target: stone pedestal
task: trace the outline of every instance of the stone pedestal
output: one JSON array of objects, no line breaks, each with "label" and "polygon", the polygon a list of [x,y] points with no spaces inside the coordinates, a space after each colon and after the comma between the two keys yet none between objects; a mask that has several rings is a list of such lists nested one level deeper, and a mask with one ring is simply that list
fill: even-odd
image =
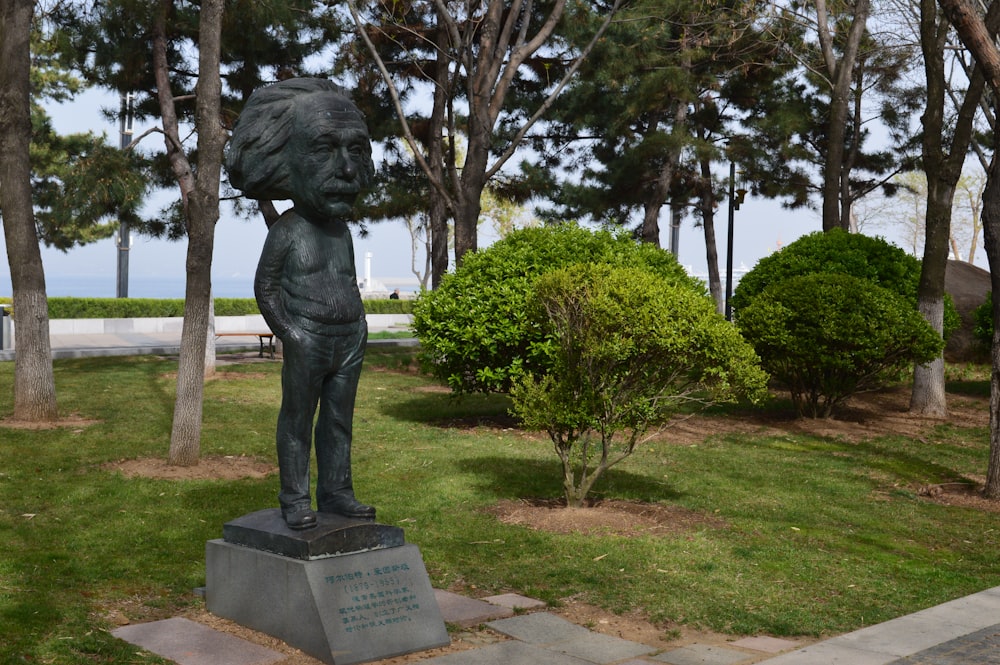
[{"label": "stone pedestal", "polygon": [[329,665],[350,665],[447,645],[450,641],[417,546],[404,544],[400,528],[322,514],[318,527],[300,532],[286,528],[278,510],[257,512],[224,525],[224,540],[209,540],[206,549],[206,606],[211,613],[278,638]]}]

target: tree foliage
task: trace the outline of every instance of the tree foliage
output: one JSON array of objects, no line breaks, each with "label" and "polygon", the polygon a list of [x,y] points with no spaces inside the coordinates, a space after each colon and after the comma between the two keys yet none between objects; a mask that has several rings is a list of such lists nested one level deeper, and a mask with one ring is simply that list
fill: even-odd
[{"label": "tree foliage", "polygon": [[657,274],[667,283],[688,284],[691,288],[705,290],[700,282],[689,277],[671,254],[663,250],[608,231],[593,232],[568,223],[555,226],[517,230],[484,250],[470,254],[455,272],[446,276],[437,290],[422,293],[414,305],[413,330],[420,340],[426,364],[436,377],[444,381],[457,393],[507,391],[514,379],[526,372],[542,374],[550,361],[545,349],[546,333],[540,320],[529,312],[527,305],[528,294],[536,278],[545,272],[579,263],[601,263],[620,266],[643,267]]},{"label": "tree foliage", "polygon": [[[882,239],[835,229],[827,232],[815,232],[801,237],[781,250],[761,259],[752,270],[742,277],[733,295],[732,301],[737,318],[741,315],[740,310],[748,306],[769,286],[793,277],[822,273],[844,274],[863,279],[894,292],[909,301],[915,309],[921,270],[920,262],[898,247]],[[945,337],[960,325],[960,318],[950,298],[946,300]]]},{"label": "tree foliage", "polygon": [[679,412],[745,396],[755,401],[766,395],[766,377],[753,350],[730,323],[716,313],[713,301],[687,283],[671,282],[646,270],[597,264],[584,264],[545,273],[537,280],[529,298],[530,309],[543,312],[548,338],[543,347],[549,363],[543,374],[526,374],[517,379],[511,393],[514,411],[527,426],[546,430],[563,465],[563,487],[568,506],[580,507],[596,481],[606,471],[633,453],[652,427],[666,423]]},{"label": "tree foliage", "polygon": [[[489,0],[472,4],[446,0],[393,2],[347,0],[347,4],[361,37],[380,73],[402,134],[430,185],[432,237],[441,233],[444,214],[454,220],[454,248],[456,265],[479,246],[477,233],[482,191],[517,150],[529,129],[549,108],[582,57],[581,50],[569,48],[557,29],[568,21],[586,21],[591,13],[603,14],[604,20],[596,35],[608,24],[622,2],[570,3],[563,0],[528,3]],[[403,107],[408,95],[431,88],[432,106],[428,115],[411,114]],[[460,169],[453,159],[458,130],[467,138],[466,155]],[[435,285],[442,267],[437,255],[434,260]]]},{"label": "tree foliage", "polygon": [[738,324],[745,337],[752,343],[766,370],[786,387],[800,416],[830,417],[838,406],[855,393],[878,388],[899,377],[913,362],[925,362],[941,353],[943,341],[907,299],[866,279],[844,274],[817,273],[791,277],[774,283],[740,312]]},{"label": "tree foliage", "polygon": [[[890,193],[895,189],[889,178],[902,168],[912,167],[915,148],[911,122],[913,115],[922,110],[923,90],[912,84],[911,69],[919,61],[914,40],[904,41],[890,30],[877,33],[868,17],[871,2],[828,2],[824,0],[777,2],[780,30],[770,37],[784,44],[784,52],[799,63],[794,67],[782,69],[771,85],[758,89],[759,94],[747,97],[740,135],[734,142],[734,154],[757,194],[782,199],[792,208],[810,205],[817,194],[822,201],[823,228],[852,228],[852,205],[866,195],[880,188]],[[872,141],[877,124],[889,135],[888,143]]]},{"label": "tree foliage", "polygon": [[83,82],[73,70],[72,44],[65,31],[55,24],[58,16],[37,16],[31,36],[31,146],[32,188],[38,237],[47,245],[64,251],[113,235],[119,220],[135,225],[141,223],[139,212],[150,186],[148,161],[134,151],[123,151],[109,143],[107,137],[90,132],[61,135],[55,131],[43,102],[70,103],[83,88]]}]

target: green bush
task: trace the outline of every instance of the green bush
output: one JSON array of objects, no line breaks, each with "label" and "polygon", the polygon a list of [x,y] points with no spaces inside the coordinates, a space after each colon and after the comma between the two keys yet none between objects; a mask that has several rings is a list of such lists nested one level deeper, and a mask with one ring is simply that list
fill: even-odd
[{"label": "green bush", "polygon": [[[822,273],[844,274],[864,279],[903,296],[916,307],[921,268],[921,261],[883,239],[836,229],[826,232],[817,232],[803,236],[777,252],[761,259],[754,268],[741,278],[732,296],[732,305],[737,318],[740,311],[769,286],[791,277]],[[944,338],[948,338],[962,323],[950,297],[945,295]]]},{"label": "green bush", "polygon": [[716,311],[713,300],[684,283],[672,283],[645,270],[589,264],[549,272],[540,277],[531,293],[529,309],[543,313],[550,337],[544,346],[551,365],[543,375],[526,374],[517,379],[511,393],[514,413],[528,426],[547,431],[562,462],[564,491],[568,506],[581,506],[597,478],[632,453],[651,427],[667,422],[682,409],[736,399],[740,394],[756,400],[766,395],[767,379],[751,346]]},{"label": "green bush", "polygon": [[543,273],[579,263],[597,263],[644,268],[661,276],[666,283],[683,284],[704,293],[703,283],[688,276],[670,253],[648,244],[639,243],[624,235],[615,235],[607,231],[591,232],[572,223],[554,226],[519,230],[482,251],[465,256],[461,267],[445,277],[437,290],[423,292],[413,305],[413,330],[420,341],[424,366],[458,393],[508,391],[513,379],[525,372],[543,373],[550,363],[543,349],[546,336],[544,322],[528,312],[527,298],[534,281]]},{"label": "green bush", "polygon": [[363,301],[366,313],[371,314],[410,314],[413,310],[413,300],[395,299],[367,299]]},{"label": "green bush", "polygon": [[49,319],[123,318],[162,317],[178,317],[183,315],[184,299],[117,298],[49,297],[48,301]]},{"label": "green bush", "polygon": [[761,358],[765,369],[788,388],[799,415],[830,417],[835,408],[854,393],[877,388],[897,378],[914,362],[927,362],[940,354],[944,342],[906,299],[865,279],[844,275],[820,273],[785,279],[770,286],[739,313],[738,326]]}]

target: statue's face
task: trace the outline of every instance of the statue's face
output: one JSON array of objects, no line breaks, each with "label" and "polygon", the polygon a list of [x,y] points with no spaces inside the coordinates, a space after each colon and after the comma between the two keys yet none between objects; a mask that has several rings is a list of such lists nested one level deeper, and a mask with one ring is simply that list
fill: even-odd
[{"label": "statue's face", "polygon": [[317,95],[303,103],[296,116],[296,125],[286,153],[291,161],[290,169],[292,178],[293,200],[296,210],[307,219],[319,222],[332,218],[348,217],[361,189],[368,184],[371,172],[371,147],[367,127],[353,108],[346,107],[344,98],[332,95]]}]

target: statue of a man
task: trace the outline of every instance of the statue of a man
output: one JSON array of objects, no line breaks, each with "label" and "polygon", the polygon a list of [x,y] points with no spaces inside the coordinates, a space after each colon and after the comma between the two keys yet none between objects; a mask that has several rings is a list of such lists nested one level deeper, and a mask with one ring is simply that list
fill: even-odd
[{"label": "statue of a man", "polygon": [[342,88],[323,79],[290,79],[257,90],[252,94],[234,128],[225,163],[233,186],[255,200],[291,199],[295,207],[285,212],[269,230],[255,276],[255,295],[264,320],[283,343],[282,400],[277,425],[277,448],[280,473],[279,503],[285,522],[292,529],[314,528],[318,518],[311,506],[309,466],[316,408],[315,445],[318,470],[317,510],[354,518],[374,520],[376,509],[357,500],[352,486],[351,459],[353,409],[367,338],[367,324],[357,282],[353,244],[347,222],[355,200],[374,177],[370,140],[364,117]]}]

